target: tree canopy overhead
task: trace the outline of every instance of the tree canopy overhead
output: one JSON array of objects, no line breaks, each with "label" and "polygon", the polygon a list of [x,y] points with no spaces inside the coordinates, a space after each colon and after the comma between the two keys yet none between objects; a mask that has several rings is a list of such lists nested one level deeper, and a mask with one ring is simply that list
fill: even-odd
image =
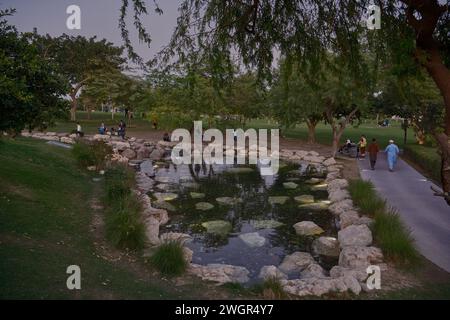
[{"label": "tree canopy overhead", "polygon": [[[364,77],[367,67],[362,58],[368,46],[379,57],[379,62],[400,61],[406,57],[413,57],[416,64],[425,68],[437,86],[444,100],[445,112],[445,131],[433,133],[442,152],[442,179],[445,198],[450,205],[450,74],[448,67],[450,56],[449,44],[450,0],[308,0],[290,1],[286,0],[183,0],[178,8],[180,12],[176,28],[168,45],[160,54],[158,60],[164,64],[175,61],[180,64],[207,63],[215,80],[223,81],[230,77],[234,59],[237,57],[245,66],[256,69],[259,78],[271,80],[271,67],[277,50],[283,57],[295,59],[301,68],[305,62],[316,66],[330,51],[352,72],[352,78]],[[142,41],[150,40],[150,36],[142,27],[141,16],[148,11],[143,0],[122,0],[122,23],[128,7],[133,7],[135,22]],[[381,8],[381,30],[367,30],[366,25],[368,7],[374,3]],[[128,36],[126,25],[121,23],[122,33]],[[154,0],[154,10],[161,13]]]}]

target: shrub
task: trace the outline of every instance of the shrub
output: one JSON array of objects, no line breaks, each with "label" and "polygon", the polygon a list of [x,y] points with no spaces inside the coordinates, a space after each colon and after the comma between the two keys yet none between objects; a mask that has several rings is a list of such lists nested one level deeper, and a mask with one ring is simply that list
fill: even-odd
[{"label": "shrub", "polygon": [[381,212],[385,210],[386,205],[385,201],[379,198],[373,186],[370,182],[362,180],[351,180],[349,186],[349,191],[355,204],[359,207],[361,213],[372,217],[376,215],[376,213]]},{"label": "shrub", "polygon": [[77,142],[73,147],[72,152],[76,160],[81,167],[85,167],[94,165],[95,163],[95,159],[90,147],[88,143],[82,142]]},{"label": "shrub", "polygon": [[274,278],[268,278],[256,289],[262,294],[265,299],[272,299],[270,300],[277,299],[285,299],[289,296],[287,294],[283,289],[283,287],[278,279]]},{"label": "shrub", "polygon": [[442,181],[441,180],[441,159],[438,153],[436,148],[418,145],[408,144],[410,145],[406,145],[404,149],[406,158],[410,160],[415,163],[425,171],[426,171],[429,177],[438,182]]},{"label": "shrub", "polygon": [[391,208],[388,209],[385,201],[380,198],[377,194],[372,183],[367,181],[359,180],[352,180],[349,185],[349,191],[355,204],[359,207],[361,213],[372,216],[375,219],[372,228],[375,240],[380,247],[387,258],[401,266],[415,266],[420,260],[420,255],[414,245],[414,241],[409,232],[402,222],[398,214]]},{"label": "shrub", "polygon": [[405,266],[417,264],[420,260],[420,255],[414,245],[414,241],[410,233],[403,224],[398,214],[392,208],[386,212],[376,214],[375,217],[373,226],[372,226],[377,242],[383,250],[384,253],[387,258],[395,262],[399,265]]},{"label": "shrub", "polygon": [[132,171],[124,165],[117,165],[107,170],[105,174],[107,202],[111,203],[116,202],[120,202],[124,198],[128,196],[131,192],[131,188],[134,182],[134,172]]},{"label": "shrub", "polygon": [[73,146],[72,152],[75,158],[81,167],[95,166],[97,170],[105,168],[106,162],[108,157],[112,152],[112,148],[103,141],[95,141],[91,142],[79,141]]},{"label": "shrub", "polygon": [[182,274],[186,271],[188,265],[184,257],[183,247],[181,243],[177,241],[167,241],[159,246],[149,260],[150,264],[158,270],[163,274],[169,276],[178,276]]},{"label": "shrub", "polygon": [[129,194],[108,209],[106,220],[106,226],[107,236],[116,247],[125,248],[132,250],[138,250],[143,248],[145,244],[145,228],[140,218],[140,216],[142,209],[141,204],[135,194]]}]

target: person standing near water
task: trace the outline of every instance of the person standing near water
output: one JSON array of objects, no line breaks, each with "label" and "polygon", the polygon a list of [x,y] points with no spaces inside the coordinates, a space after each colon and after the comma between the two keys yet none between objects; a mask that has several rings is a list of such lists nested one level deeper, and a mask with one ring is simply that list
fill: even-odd
[{"label": "person standing near water", "polygon": [[389,140],[389,145],[386,147],[385,152],[387,154],[387,158],[389,167],[389,171],[392,172],[394,169],[394,167],[396,164],[399,152],[399,148],[398,147],[394,142],[393,140]]},{"label": "person standing near water", "polygon": [[373,138],[371,143],[369,144],[368,149],[370,164],[372,170],[375,170],[375,166],[377,159],[377,155],[379,151],[379,148],[378,143],[377,143],[375,138]]},{"label": "person standing near water", "polygon": [[361,157],[364,158],[365,158],[367,142],[366,137],[363,135],[362,135],[359,142],[359,152]]}]

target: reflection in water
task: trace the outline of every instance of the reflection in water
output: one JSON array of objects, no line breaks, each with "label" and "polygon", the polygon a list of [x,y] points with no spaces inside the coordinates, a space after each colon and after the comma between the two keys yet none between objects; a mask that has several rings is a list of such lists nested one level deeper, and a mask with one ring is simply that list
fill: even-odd
[{"label": "reflection in water", "polygon": [[[258,275],[260,268],[265,265],[278,265],[285,255],[297,251],[309,251],[313,238],[296,236],[293,224],[306,220],[313,221],[325,230],[325,235],[336,236],[336,231],[331,214],[327,210],[313,211],[299,208],[293,197],[304,194],[311,194],[318,201],[327,199],[326,191],[311,191],[311,185],[304,182],[312,177],[322,177],[321,172],[316,172],[306,165],[283,164],[276,176],[261,176],[257,166],[209,165],[180,165],[176,166],[169,162],[156,162],[155,167],[155,181],[165,181],[155,185],[153,192],[175,192],[179,197],[171,201],[170,221],[168,225],[161,227],[161,233],[172,231],[191,234],[194,240],[188,246],[194,251],[193,262],[201,264],[214,263],[223,263],[247,267],[254,279]],[[223,234],[207,232],[202,223],[217,220],[231,222],[231,232]],[[244,242],[238,235],[255,232],[266,239],[262,246]],[[268,200],[268,196],[289,196],[288,200],[283,204],[271,204]],[[212,210],[197,210],[195,206],[199,202],[207,202],[215,206]],[[294,181],[299,185],[296,189],[290,190],[283,188],[283,182]],[[203,193],[204,197],[200,199],[193,199],[190,192]],[[283,224],[272,229],[274,220]],[[318,260],[327,269],[328,262]],[[222,201],[215,201],[220,197],[229,197]],[[271,224],[264,228],[264,224],[268,219]],[[248,241],[252,241],[252,237],[244,237]],[[164,190],[157,189],[164,186]],[[256,226],[254,220],[259,221]]]}]

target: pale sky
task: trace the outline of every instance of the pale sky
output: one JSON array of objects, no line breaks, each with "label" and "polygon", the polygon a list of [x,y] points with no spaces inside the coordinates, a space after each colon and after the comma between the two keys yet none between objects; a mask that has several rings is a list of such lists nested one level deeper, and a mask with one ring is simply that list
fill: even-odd
[{"label": "pale sky", "polygon": [[[88,37],[96,35],[100,39],[104,38],[119,46],[123,44],[118,23],[121,0],[0,0],[0,8],[16,8],[16,14],[8,19],[10,23],[16,26],[19,31],[23,32],[32,31],[35,26],[39,33],[54,36],[58,36],[64,33],[75,36],[80,35]],[[149,15],[143,20],[147,29],[151,34],[153,40],[150,48],[144,44],[140,44],[132,23],[132,15],[128,20],[130,35],[135,51],[146,61],[153,57],[158,50],[168,42],[176,24],[176,19],[178,15],[178,6],[181,1],[173,0],[162,0],[157,2],[164,12],[161,16],[150,10]],[[66,21],[69,16],[66,12],[66,8],[70,5],[78,5],[81,10],[81,30],[69,30],[66,26]],[[150,8],[154,0],[146,0]]]}]

